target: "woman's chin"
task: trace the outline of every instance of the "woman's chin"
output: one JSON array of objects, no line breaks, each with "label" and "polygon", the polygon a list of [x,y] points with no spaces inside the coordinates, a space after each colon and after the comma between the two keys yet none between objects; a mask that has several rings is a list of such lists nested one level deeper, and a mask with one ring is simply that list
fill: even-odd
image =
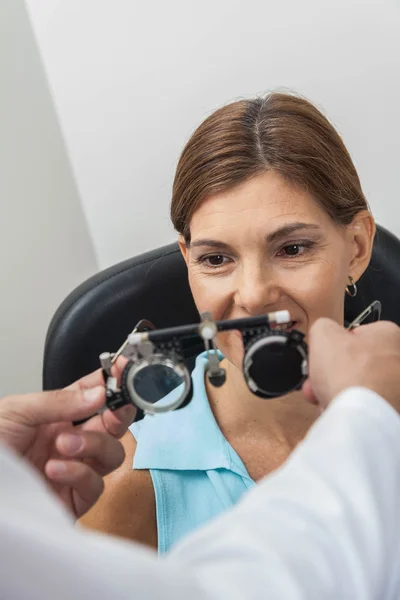
[{"label": "woman's chin", "polygon": [[242,348],[237,349],[235,348],[225,348],[227,349],[219,348],[227,361],[242,371],[243,360],[244,354],[243,345]]},{"label": "woman's chin", "polygon": [[229,332],[225,332],[217,338],[218,347],[221,352],[227,361],[241,370],[244,356],[244,352],[243,339],[241,333],[238,331],[231,331]]}]

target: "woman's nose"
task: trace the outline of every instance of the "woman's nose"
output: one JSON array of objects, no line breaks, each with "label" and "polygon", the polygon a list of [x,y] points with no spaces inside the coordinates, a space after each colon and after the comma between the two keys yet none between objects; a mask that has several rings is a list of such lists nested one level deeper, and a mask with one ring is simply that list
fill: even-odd
[{"label": "woman's nose", "polygon": [[281,293],[279,283],[270,271],[267,272],[263,269],[249,269],[241,273],[238,278],[235,299],[236,304],[251,315],[261,314],[269,310],[278,308],[278,305]]}]

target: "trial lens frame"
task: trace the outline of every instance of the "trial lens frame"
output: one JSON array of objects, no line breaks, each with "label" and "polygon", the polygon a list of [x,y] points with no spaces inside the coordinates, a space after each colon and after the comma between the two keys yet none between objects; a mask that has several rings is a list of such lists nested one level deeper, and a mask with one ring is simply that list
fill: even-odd
[{"label": "trial lens frame", "polygon": [[[239,329],[243,334],[244,341],[254,338],[261,339],[263,335],[269,336],[272,332],[282,336],[282,343],[292,335],[304,335],[294,331],[288,334],[284,331],[278,332],[276,325],[291,323],[289,311],[278,311],[260,316],[229,320],[214,321],[209,313],[203,313],[200,323],[167,328],[157,330],[151,322],[146,320],[141,320],[116,353],[112,354],[107,352],[100,355],[100,362],[102,367],[106,390],[106,404],[103,410],[107,408],[115,410],[124,405],[132,403],[137,405],[138,411],[137,420],[143,417],[145,413],[160,412],[177,408],[185,404],[154,410],[149,406],[132,401],[132,393],[123,393],[111,371],[114,364],[119,356],[124,356],[131,360],[130,365],[135,365],[135,361],[145,360],[155,356],[160,357],[164,351],[170,355],[165,361],[177,361],[178,369],[185,374],[184,379],[187,387],[191,385],[190,373],[185,373],[183,345],[187,341],[196,338],[201,340],[207,352],[208,363],[207,374],[211,383],[216,386],[222,385],[225,380],[225,371],[220,368],[215,339],[218,332]],[[371,315],[373,321],[379,320],[381,315],[381,305],[380,301],[374,301],[353,320],[346,329],[350,331],[359,326]],[[307,372],[307,353],[305,357],[304,372]],[[306,344],[300,341],[307,352]],[[251,391],[255,392],[250,385]],[[124,372],[126,376],[126,367]]]},{"label": "trial lens frame", "polygon": [[[106,386],[106,404],[111,410],[115,410],[124,405],[131,403],[135,404],[139,410],[138,419],[143,417],[143,413],[165,412],[184,405],[184,398],[170,407],[150,405],[136,394],[132,384],[133,377],[142,367],[157,363],[164,363],[181,375],[185,385],[182,396],[188,395],[191,384],[191,378],[184,363],[185,353],[185,343],[196,338],[201,339],[207,352],[208,365],[207,370],[207,375],[213,386],[221,386],[225,380],[225,371],[220,368],[216,345],[216,336],[218,332],[233,330],[239,330],[245,333],[249,332],[253,335],[262,335],[272,327],[286,324],[290,322],[290,315],[288,311],[284,310],[258,316],[238,319],[214,321],[210,313],[203,313],[200,323],[167,328],[156,330],[150,321],[140,321],[121,347],[115,354],[106,353],[100,354],[100,361]],[[122,384],[119,388],[117,380],[112,374],[112,367],[119,356],[124,356],[130,360],[122,375]]]}]

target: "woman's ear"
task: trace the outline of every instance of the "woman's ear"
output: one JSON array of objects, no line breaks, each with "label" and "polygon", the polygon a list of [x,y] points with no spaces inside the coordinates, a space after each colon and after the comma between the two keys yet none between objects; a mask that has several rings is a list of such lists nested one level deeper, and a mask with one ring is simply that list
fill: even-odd
[{"label": "woman's ear", "polygon": [[189,247],[188,247],[184,238],[182,235],[179,235],[178,242],[182,255],[186,263],[186,265],[188,265],[189,255]]},{"label": "woman's ear", "polygon": [[373,243],[376,231],[376,225],[370,211],[364,210],[358,213],[348,227],[349,239],[351,245],[351,249],[349,269],[349,275],[353,278],[355,282],[358,281],[368,266],[371,258]]}]

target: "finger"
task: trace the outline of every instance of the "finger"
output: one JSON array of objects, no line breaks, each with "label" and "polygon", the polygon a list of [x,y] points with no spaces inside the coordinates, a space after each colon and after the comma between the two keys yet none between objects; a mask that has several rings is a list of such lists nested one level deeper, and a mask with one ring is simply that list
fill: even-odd
[{"label": "finger", "polygon": [[128,428],[132,423],[136,415],[137,409],[132,405],[127,405],[115,411],[107,410],[101,415],[104,427],[109,433],[117,438],[121,438],[126,432]]},{"label": "finger", "polygon": [[101,475],[105,475],[113,471],[121,465],[125,457],[125,453],[122,444],[115,438],[108,433],[90,432],[78,434],[72,433],[62,433],[57,437],[55,442],[58,452],[64,457],[72,457],[75,459],[90,459],[90,463],[96,472]]},{"label": "finger", "polygon": [[77,461],[65,461],[52,459],[45,464],[45,474],[49,480],[60,485],[70,486],[72,489],[73,509],[77,517],[83,515],[87,510],[93,506],[103,492],[104,488],[103,478],[99,475],[87,464]]},{"label": "finger", "polygon": [[3,400],[1,404],[1,408],[3,412],[9,410],[11,414],[21,422],[27,425],[34,426],[62,421],[70,421],[82,419],[91,415],[104,406],[105,400],[105,391],[103,387],[95,387],[95,388],[84,390],[59,390],[48,392],[43,392],[9,397]]},{"label": "finger", "polygon": [[133,423],[137,409],[132,405],[126,405],[114,411],[108,409],[97,415],[91,415],[91,418],[84,421],[83,423],[77,424],[76,428],[77,432],[82,431],[97,431],[102,433],[107,432],[117,438],[122,437],[126,432],[129,426]]},{"label": "finger", "polygon": [[[134,405],[130,404],[120,408],[115,411],[107,410],[103,411],[101,415],[95,416],[81,425],[82,430],[87,431],[107,431],[112,435],[118,438],[122,437],[126,432],[128,428],[133,422],[136,415],[137,409]],[[119,378],[128,361],[126,357],[120,356],[113,367],[113,374],[118,378]],[[83,379],[76,383],[82,383]]]},{"label": "finger", "polygon": [[[94,414],[90,415],[90,420],[84,419],[82,424],[77,419],[75,426],[83,425],[84,429],[90,431],[107,431],[118,438],[125,434],[128,427],[134,420],[136,413],[136,409],[132,404],[121,408],[115,411],[107,410],[103,410],[103,414],[98,417]],[[101,369],[82,378],[66,389],[85,390],[86,386],[95,384],[104,385],[104,380],[102,371]],[[126,357],[120,356],[112,368],[112,374],[119,380],[124,369],[128,361]]]},{"label": "finger", "polygon": [[310,379],[308,379],[303,383],[302,390],[305,397],[306,401],[314,405],[318,405],[319,404],[318,400],[314,394],[312,387],[312,385]]},{"label": "finger", "polygon": [[102,372],[102,368],[95,371],[78,380],[64,389],[69,390],[80,390],[91,389],[91,388],[104,385],[104,380]]},{"label": "finger", "polygon": [[115,376],[120,376],[123,370],[129,361],[128,357],[120,356],[116,361],[113,366],[113,371],[115,368]]},{"label": "finger", "polygon": [[[78,380],[66,388],[64,389],[80,390],[89,389],[100,385],[104,385],[104,381],[102,369],[101,368]],[[117,360],[113,366],[112,371],[113,375],[119,379],[123,370],[129,360],[125,357],[121,356]]]},{"label": "finger", "polygon": [[322,318],[316,321],[311,327],[309,335],[309,349],[310,363],[309,365],[311,380],[313,379],[313,373],[315,369],[316,363],[321,363],[322,358],[325,363],[329,362],[331,354],[338,351],[338,347],[350,340],[349,333],[341,326],[330,319]]},{"label": "finger", "polygon": [[336,322],[330,319],[326,318],[320,318],[314,322],[310,329],[309,340],[310,338],[310,346],[313,342],[319,341],[320,339],[339,336],[340,337],[346,334],[346,330]]},{"label": "finger", "polygon": [[352,330],[353,335],[362,336],[369,336],[373,334],[379,334],[392,335],[399,336],[400,329],[397,324],[389,321],[380,321],[377,322],[361,325]]}]

